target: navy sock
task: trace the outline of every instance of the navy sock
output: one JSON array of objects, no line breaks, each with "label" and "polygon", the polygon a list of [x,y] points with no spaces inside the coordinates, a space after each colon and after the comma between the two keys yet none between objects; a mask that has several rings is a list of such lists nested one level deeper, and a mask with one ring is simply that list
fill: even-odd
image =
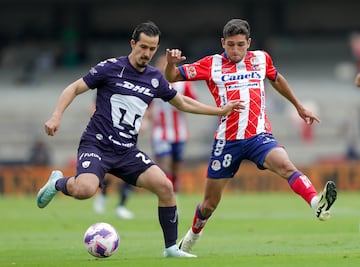
[{"label": "navy sock", "polygon": [[177,208],[178,207],[175,206],[171,207],[158,207],[158,211],[159,221],[162,228],[163,234],[164,236],[165,248],[167,248],[176,244],[176,241],[178,237],[178,219]]},{"label": "navy sock", "polygon": [[71,177],[66,177],[64,178],[60,178],[60,179],[56,181],[55,186],[56,190],[60,191],[66,195],[70,195],[67,190],[66,184],[67,182]]}]

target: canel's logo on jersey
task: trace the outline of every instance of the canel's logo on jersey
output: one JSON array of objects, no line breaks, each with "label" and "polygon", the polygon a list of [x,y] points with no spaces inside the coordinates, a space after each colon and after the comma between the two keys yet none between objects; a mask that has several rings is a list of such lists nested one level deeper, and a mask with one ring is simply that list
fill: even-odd
[{"label": "canel's logo on jersey", "polygon": [[221,80],[224,82],[229,81],[241,80],[248,79],[261,79],[261,75],[257,72],[248,72],[250,73],[242,74],[225,74],[221,76]]},{"label": "canel's logo on jersey", "polygon": [[145,95],[152,97],[155,96],[152,94],[150,89],[142,86],[136,85],[130,82],[126,81],[122,81],[121,83],[116,83],[116,86],[119,86],[133,91],[138,92]]}]

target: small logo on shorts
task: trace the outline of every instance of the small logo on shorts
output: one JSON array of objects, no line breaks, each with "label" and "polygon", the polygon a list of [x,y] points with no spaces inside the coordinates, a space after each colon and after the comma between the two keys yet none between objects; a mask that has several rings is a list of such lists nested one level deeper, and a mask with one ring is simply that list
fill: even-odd
[{"label": "small logo on shorts", "polygon": [[265,144],[269,143],[273,141],[271,138],[267,137],[265,137],[265,141],[264,139],[262,143]]},{"label": "small logo on shorts", "polygon": [[215,171],[216,171],[220,170],[221,166],[221,164],[219,160],[214,160],[211,165],[211,168]]},{"label": "small logo on shorts", "polygon": [[103,135],[99,133],[97,134],[96,135],[96,139],[98,140],[102,140],[103,139]]},{"label": "small logo on shorts", "polygon": [[91,162],[89,161],[86,161],[82,162],[82,167],[84,168],[88,168],[89,167]]}]

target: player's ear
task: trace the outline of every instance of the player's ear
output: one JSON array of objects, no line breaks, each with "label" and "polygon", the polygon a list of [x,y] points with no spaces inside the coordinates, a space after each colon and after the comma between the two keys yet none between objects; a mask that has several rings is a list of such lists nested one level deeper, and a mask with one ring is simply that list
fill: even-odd
[{"label": "player's ear", "polygon": [[249,38],[248,41],[248,47],[246,48],[249,48],[251,44],[251,38]]},{"label": "player's ear", "polygon": [[136,42],[134,41],[136,40],[132,39],[130,41],[130,45],[132,48],[135,47]]},{"label": "player's ear", "polygon": [[221,38],[221,43],[223,48],[225,45],[225,38]]}]

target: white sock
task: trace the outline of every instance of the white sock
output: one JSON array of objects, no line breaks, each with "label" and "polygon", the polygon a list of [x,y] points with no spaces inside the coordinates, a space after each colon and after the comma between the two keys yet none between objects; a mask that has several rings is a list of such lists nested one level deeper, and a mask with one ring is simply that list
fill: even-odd
[{"label": "white sock", "polygon": [[317,207],[317,205],[320,199],[320,196],[316,195],[318,196],[314,196],[311,201],[310,204],[313,210],[314,208],[314,211]]}]

